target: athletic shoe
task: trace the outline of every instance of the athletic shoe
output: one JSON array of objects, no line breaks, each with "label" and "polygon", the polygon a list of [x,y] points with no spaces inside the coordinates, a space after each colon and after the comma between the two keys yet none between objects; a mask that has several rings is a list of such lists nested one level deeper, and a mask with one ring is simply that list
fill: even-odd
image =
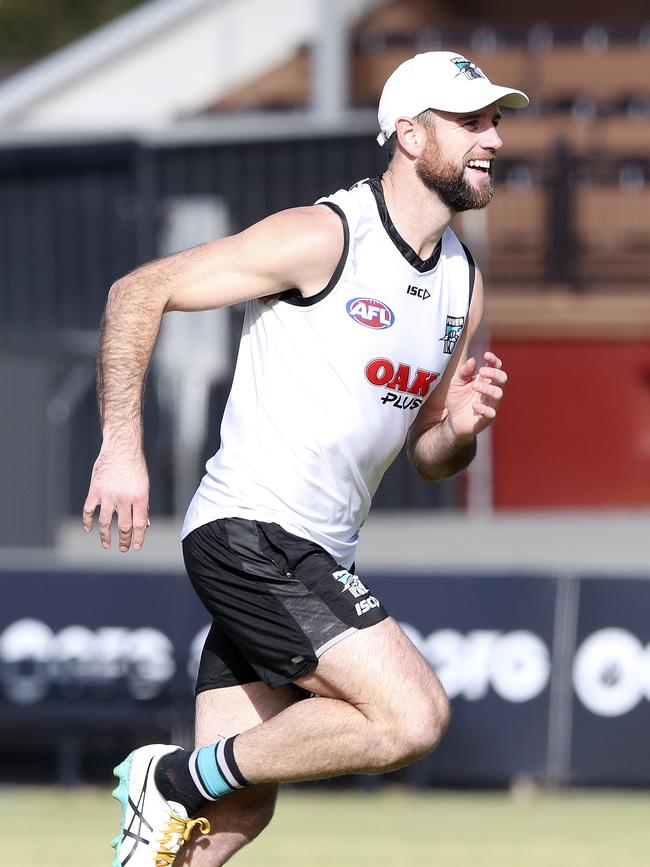
[{"label": "athletic shoe", "polygon": [[120,830],[112,842],[116,854],[111,867],[160,867],[173,865],[176,855],[195,827],[202,833],[209,833],[210,824],[205,818],[189,819],[185,807],[179,803],[165,800],[155,784],[154,774],[157,763],[162,756],[180,747],[165,745],[150,745],[134,750],[113,772],[120,782],[112,794],[121,804],[122,810]]}]

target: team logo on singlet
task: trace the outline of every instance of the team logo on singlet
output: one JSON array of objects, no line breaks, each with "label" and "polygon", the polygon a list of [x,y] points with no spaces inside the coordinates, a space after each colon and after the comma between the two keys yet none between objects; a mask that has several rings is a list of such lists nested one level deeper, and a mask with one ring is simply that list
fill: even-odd
[{"label": "team logo on singlet", "polygon": [[446,354],[453,354],[464,325],[465,317],[453,317],[448,315],[446,321],[445,334],[440,339],[443,343],[443,352]]},{"label": "team logo on singlet", "polygon": [[395,317],[391,309],[381,301],[369,298],[358,297],[347,302],[346,309],[349,316],[358,323],[367,327],[379,330],[391,327],[395,321]]}]

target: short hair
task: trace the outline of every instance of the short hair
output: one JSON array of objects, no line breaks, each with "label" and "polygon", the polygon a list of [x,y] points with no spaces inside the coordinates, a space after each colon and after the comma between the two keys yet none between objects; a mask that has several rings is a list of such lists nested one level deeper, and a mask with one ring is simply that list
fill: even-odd
[{"label": "short hair", "polygon": [[397,145],[397,139],[396,132],[393,132],[389,138],[386,141],[383,147],[385,153],[387,158],[387,162],[390,166],[390,164],[395,154],[396,149]]},{"label": "short hair", "polygon": [[[427,129],[434,129],[435,125],[435,112],[431,109],[425,109],[413,118]],[[393,132],[385,143],[383,147],[386,153],[389,166],[397,150],[397,139],[396,132]]]}]

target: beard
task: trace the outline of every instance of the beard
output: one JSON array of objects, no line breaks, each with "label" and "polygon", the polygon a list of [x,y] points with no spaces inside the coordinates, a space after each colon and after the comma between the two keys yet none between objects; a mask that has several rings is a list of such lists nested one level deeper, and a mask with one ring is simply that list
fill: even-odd
[{"label": "beard", "polygon": [[444,204],[455,212],[459,212],[486,207],[492,199],[495,190],[492,176],[487,174],[484,183],[481,188],[475,188],[465,179],[465,166],[459,168],[448,161],[444,160],[438,147],[434,135],[430,134],[425,149],[416,162],[415,169],[419,178],[428,189],[436,193]]}]

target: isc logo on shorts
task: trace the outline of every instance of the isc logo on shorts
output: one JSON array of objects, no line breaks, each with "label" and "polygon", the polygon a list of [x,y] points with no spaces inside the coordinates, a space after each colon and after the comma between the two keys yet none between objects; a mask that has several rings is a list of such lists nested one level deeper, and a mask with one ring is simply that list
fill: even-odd
[{"label": "isc logo on shorts", "polygon": [[380,605],[379,600],[373,596],[369,596],[365,599],[363,599],[356,603],[355,608],[357,615],[360,616],[374,608],[378,608]]},{"label": "isc logo on shorts", "polygon": [[367,327],[380,330],[391,327],[395,320],[394,314],[387,305],[380,301],[368,298],[356,298],[347,302],[346,309],[351,318],[357,322]]},{"label": "isc logo on shorts", "polygon": [[[351,573],[347,570],[343,569],[332,573],[335,580],[343,585],[343,592],[348,591],[355,598],[360,599],[355,605],[355,610],[358,617],[366,613],[368,613],[371,609],[380,607],[380,602],[375,596],[367,595],[369,591],[358,576]],[[365,596],[367,598],[359,598]]]}]

